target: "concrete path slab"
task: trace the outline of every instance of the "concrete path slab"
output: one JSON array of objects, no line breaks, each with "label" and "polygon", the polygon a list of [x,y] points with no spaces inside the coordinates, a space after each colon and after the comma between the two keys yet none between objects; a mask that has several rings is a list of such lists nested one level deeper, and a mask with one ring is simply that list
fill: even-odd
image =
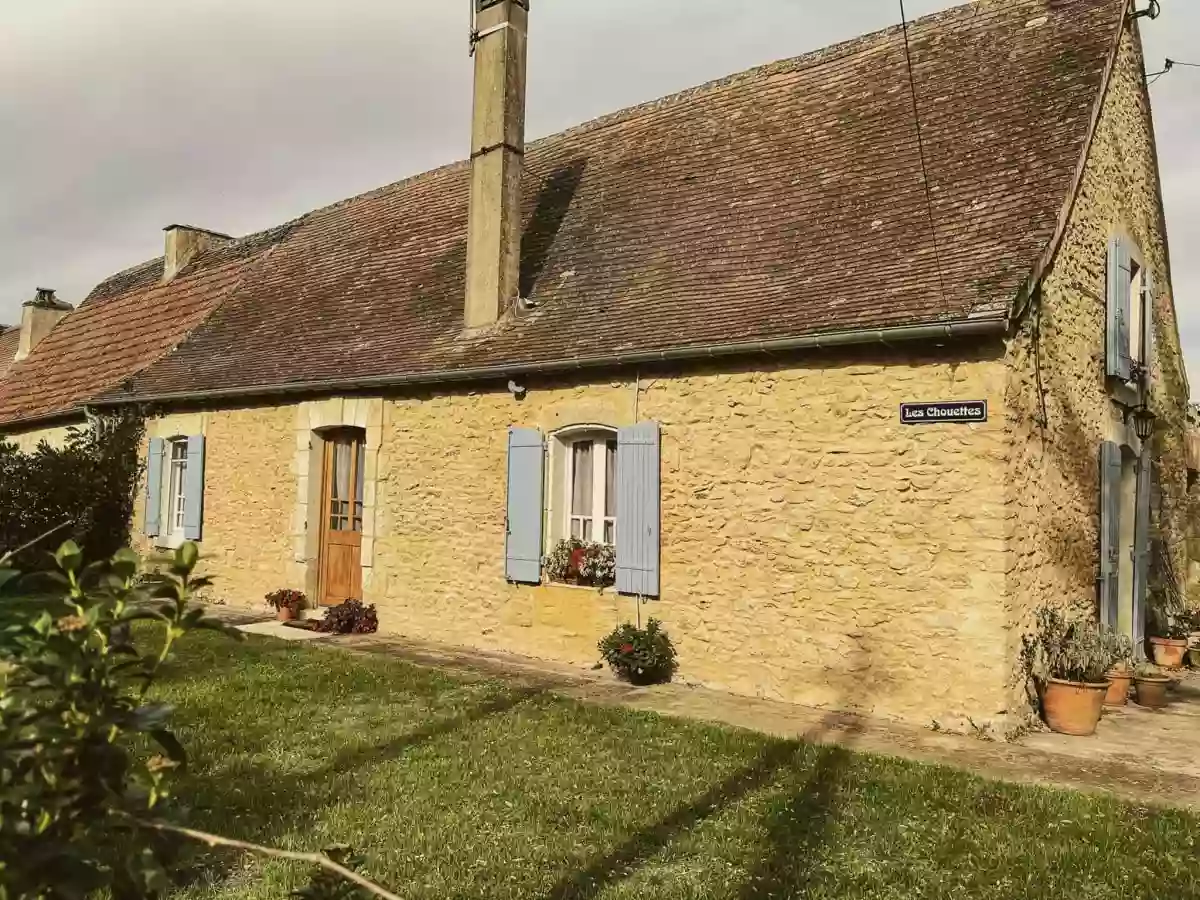
[{"label": "concrete path slab", "polygon": [[291,641],[309,641],[328,640],[334,637],[333,635],[288,626],[273,620],[247,623],[236,626],[237,630],[245,633],[266,636]]}]

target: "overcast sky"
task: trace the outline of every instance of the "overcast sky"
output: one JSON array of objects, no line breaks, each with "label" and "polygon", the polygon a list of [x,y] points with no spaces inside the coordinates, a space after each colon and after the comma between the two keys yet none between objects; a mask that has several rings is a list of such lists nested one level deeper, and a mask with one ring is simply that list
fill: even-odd
[{"label": "overcast sky", "polygon": [[[162,253],[162,227],[177,221],[238,235],[275,225],[309,210],[467,155],[472,72],[466,46],[468,0],[195,0],[0,0],[0,322],[14,322],[37,285],[56,288],[63,299],[78,303],[101,278]],[[608,112],[765,62],[794,55],[898,22],[898,0],[534,0],[531,23],[528,135],[531,140]],[[1200,68],[1177,68],[1152,87],[1173,262],[1173,283],[1194,394],[1200,395],[1200,244]],[[1165,57],[1200,63],[1200,1],[1162,0],[1163,17],[1143,26],[1148,62],[1154,71]],[[936,0],[906,0],[910,18],[954,5]]]}]

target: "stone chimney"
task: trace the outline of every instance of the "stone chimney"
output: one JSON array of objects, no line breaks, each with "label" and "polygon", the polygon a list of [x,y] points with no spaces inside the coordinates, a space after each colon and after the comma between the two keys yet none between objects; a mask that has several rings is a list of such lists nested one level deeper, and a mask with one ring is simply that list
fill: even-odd
[{"label": "stone chimney", "polygon": [[54,289],[37,288],[35,298],[23,304],[19,338],[15,361],[20,361],[28,357],[33,350],[51,331],[61,318],[74,309],[72,305],[56,298]]},{"label": "stone chimney", "polygon": [[475,0],[475,24],[472,37],[475,64],[471,156],[471,185],[468,229],[464,323],[467,330],[494,324],[517,296],[519,287],[521,192],[524,147],[527,35],[529,0]]},{"label": "stone chimney", "polygon": [[186,225],[172,224],[165,228],[165,244],[163,281],[169,281],[188,265],[195,256],[206,249],[232,240],[231,236]]}]

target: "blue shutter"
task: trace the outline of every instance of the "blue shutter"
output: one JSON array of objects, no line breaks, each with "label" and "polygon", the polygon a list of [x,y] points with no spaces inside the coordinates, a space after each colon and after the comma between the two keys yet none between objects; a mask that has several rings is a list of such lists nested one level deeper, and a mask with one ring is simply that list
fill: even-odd
[{"label": "blue shutter", "polygon": [[1128,381],[1131,377],[1130,338],[1129,334],[1131,281],[1131,257],[1126,240],[1118,236],[1110,239],[1108,251],[1106,306],[1106,374]]},{"label": "blue shutter", "polygon": [[659,559],[660,555],[660,434],[658,423],[646,422],[618,430],[617,480],[616,587],[620,593],[657,597],[660,593]]},{"label": "blue shutter", "polygon": [[187,463],[184,488],[185,493],[184,512],[184,535],[187,540],[200,541],[202,534],[204,481],[205,453],[205,439],[203,435],[196,435],[187,437]]},{"label": "blue shutter", "polygon": [[1133,637],[1135,652],[1140,655],[1144,637],[1144,624],[1151,550],[1150,533],[1151,499],[1151,471],[1152,465],[1149,447],[1143,446],[1138,462],[1136,490],[1136,510],[1134,526],[1133,571]]},{"label": "blue shutter", "polygon": [[162,438],[150,438],[146,478],[145,534],[153,538],[161,534],[161,493],[164,449],[165,443]]},{"label": "blue shutter", "polygon": [[1106,441],[1101,444],[1100,481],[1100,622],[1112,626],[1117,625],[1119,587],[1119,553],[1120,491],[1122,468],[1121,447],[1113,442]]},{"label": "blue shutter", "polygon": [[1148,387],[1151,382],[1154,368],[1155,338],[1155,319],[1154,302],[1155,288],[1153,274],[1147,266],[1143,271],[1142,306],[1143,337],[1142,360],[1146,375],[1145,382]]},{"label": "blue shutter", "polygon": [[544,454],[541,431],[510,426],[508,438],[508,460],[505,568],[507,580],[518,583],[539,584],[541,580],[543,505],[543,468]]}]

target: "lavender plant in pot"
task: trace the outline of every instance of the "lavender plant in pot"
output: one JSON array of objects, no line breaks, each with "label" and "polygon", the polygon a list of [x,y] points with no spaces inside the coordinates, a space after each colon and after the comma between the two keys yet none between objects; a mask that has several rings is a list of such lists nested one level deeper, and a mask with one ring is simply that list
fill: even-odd
[{"label": "lavender plant in pot", "polygon": [[1095,732],[1109,684],[1105,676],[1121,659],[1122,648],[1109,629],[1089,619],[1067,617],[1059,609],[1044,607],[1037,611],[1035,632],[1023,637],[1023,653],[1027,666],[1038,684],[1044,720],[1053,731],[1071,735],[1086,736]]},{"label": "lavender plant in pot", "polygon": [[1103,629],[1102,640],[1108,643],[1112,652],[1117,655],[1117,662],[1104,674],[1108,685],[1103,704],[1109,706],[1122,706],[1126,705],[1133,676],[1133,646],[1130,638],[1111,629]]}]

